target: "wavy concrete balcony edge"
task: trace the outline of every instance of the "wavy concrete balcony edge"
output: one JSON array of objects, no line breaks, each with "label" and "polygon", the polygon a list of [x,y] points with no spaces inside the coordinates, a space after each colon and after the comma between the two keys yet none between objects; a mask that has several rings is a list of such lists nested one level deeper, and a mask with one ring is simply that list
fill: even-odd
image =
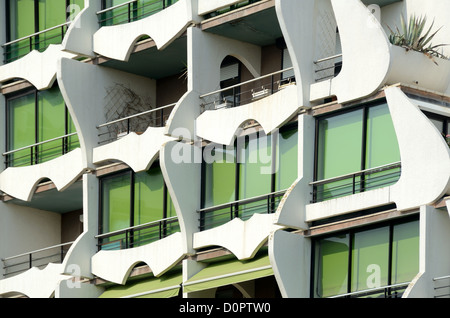
[{"label": "wavy concrete balcony edge", "polygon": [[62,46],[52,44],[42,53],[36,50],[34,50],[25,56],[13,62],[0,66],[0,82],[2,82],[16,78],[25,79],[36,87],[36,89],[41,90],[46,89],[51,87],[56,79],[57,67],[58,66],[56,62],[59,58],[64,57],[70,59],[76,57],[76,55],[62,51]]},{"label": "wavy concrete balcony edge", "polygon": [[139,135],[133,132],[118,140],[102,146],[93,149],[93,163],[98,164],[106,160],[118,160],[125,163],[129,166],[136,172],[144,171],[148,170],[153,162],[158,156],[161,146],[165,143],[175,139],[164,135],[165,128],[148,127],[146,131],[143,134]]},{"label": "wavy concrete balcony edge", "polygon": [[[184,256],[183,240],[180,231],[160,240],[140,247],[114,251],[101,250],[92,257],[92,273],[97,276],[110,282],[124,285],[131,271],[137,263],[144,262],[149,266],[155,277],[159,277],[179,262]],[[115,263],[115,267],[110,265]]]},{"label": "wavy concrete balcony edge", "polygon": [[0,189],[9,195],[23,201],[31,201],[35,189],[41,180],[47,178],[51,180],[55,185],[58,191],[63,191],[79,178],[85,172],[85,168],[82,163],[82,153],[80,147],[68,153],[45,163],[23,167],[9,167],[0,174]]},{"label": "wavy concrete balcony edge", "polygon": [[155,14],[137,21],[118,25],[101,27],[93,36],[93,41],[94,51],[101,55],[118,60],[125,61],[129,59],[133,46],[138,39],[144,35],[150,36],[155,42],[158,49],[162,50],[181,34],[182,34],[189,25],[193,23],[193,16],[191,0],[180,0],[167,8]]},{"label": "wavy concrete balcony edge", "polygon": [[224,247],[234,254],[240,260],[251,259],[266,241],[271,232],[282,227],[274,224],[276,218],[276,214],[255,214],[248,220],[243,222],[240,218],[235,218],[227,223],[218,227],[205,231],[194,233],[194,248],[198,249],[210,246],[219,246]]},{"label": "wavy concrete balcony edge", "polygon": [[248,120],[256,120],[262,127],[267,134],[271,133],[282,126],[298,112],[299,108],[297,96],[297,89],[296,85],[291,85],[274,94],[246,105],[230,108],[216,110],[206,111],[198,117],[196,121],[197,135],[201,138],[220,144],[227,145],[231,145],[235,139],[237,130]]},{"label": "wavy concrete balcony edge", "polygon": [[16,276],[1,280],[0,281],[0,295],[10,293],[19,293],[30,298],[50,298],[55,291],[59,282],[71,279],[71,277],[66,275],[61,275],[62,265],[50,263],[43,269],[39,269],[34,267],[23,273]]}]

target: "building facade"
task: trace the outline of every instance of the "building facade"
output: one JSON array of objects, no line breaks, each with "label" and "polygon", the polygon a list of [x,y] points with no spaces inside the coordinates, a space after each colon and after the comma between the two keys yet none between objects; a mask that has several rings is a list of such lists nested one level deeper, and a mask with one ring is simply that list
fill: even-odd
[{"label": "building facade", "polygon": [[[450,296],[450,133],[450,47],[438,45],[450,39],[450,0],[389,0],[132,0],[7,0],[0,3],[0,40],[4,53],[0,68],[0,141],[4,162],[0,169],[0,255],[1,261],[0,298],[296,298],[357,297],[432,298]],[[435,49],[424,52],[395,42],[401,38],[402,21],[409,21],[426,17],[423,35],[428,29]]]}]

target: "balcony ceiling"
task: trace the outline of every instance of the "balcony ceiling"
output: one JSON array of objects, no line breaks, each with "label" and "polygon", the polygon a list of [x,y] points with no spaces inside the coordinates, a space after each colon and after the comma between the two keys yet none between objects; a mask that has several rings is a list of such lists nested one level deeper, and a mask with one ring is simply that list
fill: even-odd
[{"label": "balcony ceiling", "polygon": [[187,63],[187,40],[186,36],[181,36],[163,50],[159,50],[154,46],[131,54],[130,59],[126,62],[111,59],[101,63],[100,65],[155,79],[159,79],[182,73]]},{"label": "balcony ceiling", "polygon": [[272,7],[267,9],[255,12],[253,11],[247,15],[240,14],[232,12],[204,21],[202,25],[202,30],[222,36],[254,44],[260,46],[265,46],[274,44],[277,38],[283,37],[282,32],[279,26],[278,19],[274,7]]}]

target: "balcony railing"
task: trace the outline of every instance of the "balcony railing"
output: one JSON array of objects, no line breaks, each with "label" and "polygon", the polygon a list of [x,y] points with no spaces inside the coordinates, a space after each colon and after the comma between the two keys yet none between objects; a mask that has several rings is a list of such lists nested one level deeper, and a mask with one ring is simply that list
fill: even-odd
[{"label": "balcony railing", "polygon": [[245,0],[247,1],[242,1],[236,4],[222,8],[218,10],[211,12],[205,15],[205,17],[206,19],[224,14],[238,9],[249,5],[258,2],[262,0]]},{"label": "balcony railing", "polygon": [[328,297],[329,298],[401,298],[405,290],[411,282],[406,282],[404,283],[394,284],[380,287],[378,288],[374,288],[358,291],[342,294],[336,296]]},{"label": "balcony railing", "polygon": [[293,70],[293,68],[291,67],[250,80],[199,96],[204,101],[201,105],[201,112],[208,110],[213,110],[225,108],[241,106],[247,104],[273,94],[283,89],[288,85],[295,83],[295,77],[282,78],[283,73]]},{"label": "balcony railing", "polygon": [[315,74],[314,78],[316,82],[324,81],[324,80],[332,78],[337,76],[341,70],[342,66],[342,54],[338,54],[336,55],[317,60],[313,62],[315,66],[315,71],[314,69]]},{"label": "balcony railing", "polygon": [[34,33],[29,35],[6,43],[2,45],[4,52],[4,63],[6,64],[21,58],[29,53],[34,50],[37,50],[41,52],[45,51],[50,44],[61,44],[64,37],[71,22],[67,22],[47,29],[39,32]]},{"label": "balcony railing", "polygon": [[97,235],[95,239],[98,239],[98,250],[115,250],[126,249],[145,245],[159,240],[179,231],[179,226],[178,217],[171,217],[143,224],[103,234]]},{"label": "balcony railing", "polygon": [[109,8],[107,8],[97,12],[98,19],[101,26],[109,26],[122,24],[131,22],[139,20],[152,15],[161,11],[165,9],[173,4],[179,0],[164,0],[144,1],[144,4],[141,4],[142,0],[132,0]]},{"label": "balcony railing", "polygon": [[398,181],[401,173],[401,165],[400,161],[395,163],[389,164],[344,175],[322,180],[316,181],[310,183],[313,187],[313,198],[312,203],[314,203],[348,195],[362,192],[374,189],[391,185]]},{"label": "balcony railing", "polygon": [[42,269],[50,263],[58,264],[62,263],[66,254],[73,243],[73,242],[66,243],[57,245],[14,256],[2,259],[4,272],[3,277],[11,277],[15,275],[19,274],[34,267]]},{"label": "balcony railing", "polygon": [[450,274],[446,276],[438,277],[433,279],[434,285],[435,294],[434,298],[450,298]]},{"label": "balcony railing", "polygon": [[197,211],[199,214],[199,230],[202,231],[217,227],[226,223],[236,218],[239,218],[245,221],[251,218],[255,213],[264,214],[270,214],[275,213],[282,198],[287,190],[283,190],[263,195],[231,202],[201,209]]},{"label": "balcony railing", "polygon": [[[3,153],[3,156],[6,158],[5,163],[7,168],[11,166],[15,167],[33,165],[41,163],[65,154],[77,147],[79,144],[78,138],[70,138],[77,135],[77,133],[66,134],[66,135],[50,139]],[[59,145],[43,148],[41,146],[58,141],[62,143]]]},{"label": "balcony railing", "polygon": [[[99,131],[98,138],[99,136],[99,144],[105,144],[119,139],[133,132],[140,134],[144,133],[148,127],[164,127],[168,118],[169,118],[171,111],[176,104],[176,103],[175,103],[146,111],[121,118],[96,126]],[[165,110],[170,109],[170,112]]]}]

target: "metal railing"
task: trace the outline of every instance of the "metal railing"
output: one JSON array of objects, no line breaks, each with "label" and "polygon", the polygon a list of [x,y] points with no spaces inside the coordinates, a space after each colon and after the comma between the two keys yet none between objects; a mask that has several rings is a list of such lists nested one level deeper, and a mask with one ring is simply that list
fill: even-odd
[{"label": "metal railing", "polygon": [[[173,4],[179,0],[159,0],[153,1],[139,5],[140,0],[132,0],[127,2],[114,6],[101,10],[96,13],[98,17],[100,26],[109,26],[122,24],[131,22],[139,20],[152,15],[161,11],[165,9]],[[115,10],[118,13],[114,13]]]},{"label": "metal railing", "polygon": [[206,20],[207,19],[213,17],[214,17],[233,11],[249,5],[258,2],[262,0],[245,0],[247,1],[242,1],[230,6],[227,6],[223,8],[216,10],[205,15]]},{"label": "metal railing", "polygon": [[51,263],[59,264],[63,262],[65,256],[70,247],[74,242],[69,242],[33,251],[2,259],[4,272],[3,277],[10,277],[19,274],[28,270],[34,267],[41,268],[41,269]]},{"label": "metal railing", "polygon": [[140,246],[148,244],[161,239],[179,231],[179,226],[178,217],[171,217],[151,222],[140,225],[134,226],[119,230],[98,235],[95,237],[98,241],[98,250],[109,250],[126,249]]},{"label": "metal railing", "polygon": [[318,82],[334,77],[338,75],[341,69],[342,65],[342,54],[338,54],[336,55],[317,60],[313,62],[315,66],[315,81]]},{"label": "metal railing", "polygon": [[411,282],[406,282],[404,283],[394,284],[385,286],[358,291],[347,293],[329,297],[327,298],[368,298],[372,297],[379,298],[401,298],[405,290]]},{"label": "metal railing", "polygon": [[[70,137],[77,135],[77,133],[71,133],[65,135],[50,139],[30,145],[13,150],[7,151],[2,154],[6,159],[5,161],[6,167],[15,166],[13,167],[33,165],[38,164],[65,154],[72,150],[74,145],[79,145],[79,140],[70,141]],[[40,146],[60,140],[62,144],[51,148],[41,149]],[[29,149],[30,153],[18,156],[14,156],[19,152],[25,151]],[[60,151],[56,150],[60,149]]]},{"label": "metal railing", "polygon": [[99,144],[109,143],[125,136],[132,132],[139,134],[143,133],[149,127],[164,127],[171,112],[163,112],[167,109],[173,108],[177,103],[173,103],[168,105],[146,111],[121,118],[96,126],[97,129],[101,131],[98,135],[99,139]]},{"label": "metal railing", "polygon": [[[17,60],[34,50],[42,52],[51,44],[60,44],[64,37],[71,22],[67,22],[62,24],[52,27],[42,31],[37,32],[21,38],[8,42],[2,45],[4,52],[4,64]],[[49,32],[58,30],[59,28],[60,32],[48,36]],[[43,39],[39,39],[46,34],[47,34]],[[54,40],[55,39],[60,39],[58,40]]]},{"label": "metal railing", "polygon": [[[397,162],[356,172],[322,180],[311,182],[310,185],[313,186],[312,203],[320,202],[330,199],[366,191],[394,184],[399,179],[401,172],[401,162]],[[391,172],[374,175],[390,170],[395,170]],[[341,182],[339,181],[350,180],[350,182]]]},{"label": "metal railing", "polygon": [[243,220],[247,220],[256,213],[263,214],[270,214],[275,213],[282,198],[286,192],[286,190],[282,190],[251,198],[238,200],[214,206],[201,209],[198,210],[199,216],[199,230],[202,231],[217,227],[226,223],[236,218],[239,218]]},{"label": "metal railing", "polygon": [[438,277],[433,279],[434,284],[435,284],[434,288],[435,292],[434,298],[450,298],[450,274],[446,276]]},{"label": "metal railing", "polygon": [[231,86],[202,95],[199,97],[204,101],[201,105],[201,111],[202,113],[207,110],[214,110],[222,108],[235,107],[244,105],[273,94],[283,89],[288,85],[295,83],[295,77],[282,78],[283,73],[293,70],[293,67],[284,69]]}]

